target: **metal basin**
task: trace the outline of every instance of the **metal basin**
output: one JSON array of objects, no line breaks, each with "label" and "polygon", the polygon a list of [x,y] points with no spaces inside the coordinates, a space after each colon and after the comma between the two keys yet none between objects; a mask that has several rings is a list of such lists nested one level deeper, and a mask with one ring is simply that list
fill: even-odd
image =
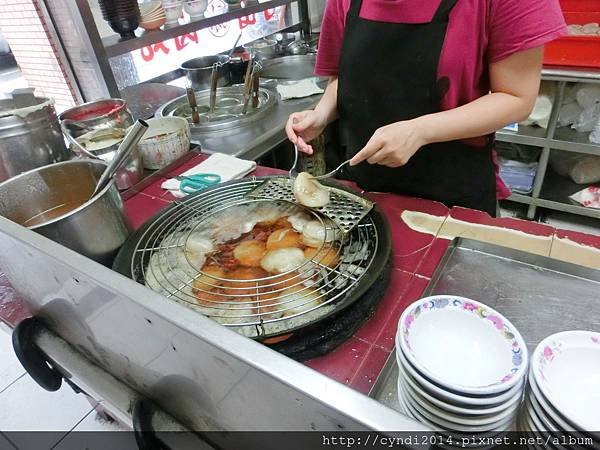
[{"label": "metal basin", "polygon": [[156,117],[165,116],[174,116],[186,118],[194,132],[209,132],[237,128],[251,123],[263,117],[276,102],[275,94],[271,90],[262,88],[259,91],[259,100],[258,105],[255,109],[249,104],[246,115],[242,114],[243,101],[243,85],[237,85],[217,89],[217,100],[215,110],[211,115],[209,111],[209,103],[210,91],[206,90],[195,93],[200,117],[200,124],[193,124],[191,117],[191,111],[186,95],[179,97],[160,107],[156,113]]},{"label": "metal basin", "polygon": [[[67,110],[60,114],[59,118],[73,137],[77,137],[87,132],[91,129],[96,129],[106,127],[127,128],[134,123],[131,113],[127,110],[127,106],[125,101],[121,99],[105,99],[86,103]],[[89,129],[82,128],[70,121],[75,121],[88,127]]]},{"label": "metal basin", "polygon": [[[126,160],[123,167],[118,170],[114,178],[117,189],[122,190],[128,189],[142,180],[144,174],[144,170],[141,151],[137,145],[132,151]],[[71,150],[80,157],[94,157],[108,163],[116,156],[118,148],[123,139],[121,138],[108,138],[96,142],[86,141],[86,135],[83,135],[77,138],[81,145],[88,151],[90,155],[84,155],[76,146],[72,145]],[[94,130],[87,135],[93,136]]]},{"label": "metal basin", "polygon": [[259,75],[263,78],[293,80],[298,80],[315,76],[314,71],[316,60],[316,55],[311,54],[307,55],[295,55],[276,58],[262,63],[262,68]]},{"label": "metal basin", "polygon": [[227,86],[230,82],[230,68],[229,64],[230,58],[225,55],[217,55],[215,56],[205,56],[192,59],[185,62],[181,65],[181,69],[184,71],[194,90],[209,89],[213,65],[218,64],[217,71],[218,77],[217,86]]},{"label": "metal basin", "polygon": [[104,162],[93,160],[72,160],[42,167],[22,174],[0,184],[0,215],[31,229],[81,254],[106,265],[110,264],[113,258],[130,233],[130,226],[124,214],[123,202],[112,182],[96,196],[90,199],[92,193],[100,176],[106,167]]},{"label": "metal basin", "polygon": [[69,159],[69,154],[60,131],[56,114],[52,101],[45,98],[36,98],[37,105],[30,106],[23,108],[16,108],[13,99],[0,100],[0,182],[19,174],[41,166]]}]

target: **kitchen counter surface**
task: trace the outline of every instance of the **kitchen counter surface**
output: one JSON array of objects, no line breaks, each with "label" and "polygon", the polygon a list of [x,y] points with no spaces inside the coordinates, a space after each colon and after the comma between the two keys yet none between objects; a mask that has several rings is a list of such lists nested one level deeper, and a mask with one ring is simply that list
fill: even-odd
[{"label": "kitchen counter surface", "polygon": [[[460,208],[448,208],[438,202],[382,193],[367,193],[369,197],[377,203],[388,220],[393,238],[393,268],[389,286],[386,294],[379,304],[372,318],[363,324],[351,338],[335,350],[326,355],[306,362],[308,366],[363,393],[368,393],[374,383],[394,345],[394,337],[399,317],[407,305],[420,298],[449,244],[455,236],[474,238],[593,267],[600,268],[600,236],[555,229],[547,225],[517,219],[491,218],[486,213]],[[206,156],[197,154],[169,173],[157,176],[153,182],[128,195],[124,205],[135,229],[159,211],[169,205],[175,199],[159,186],[168,175],[178,175],[203,160]],[[29,314],[18,298],[5,277],[0,273],[0,319],[12,327]],[[251,175],[259,176],[282,173],[282,171],[259,166]]]}]

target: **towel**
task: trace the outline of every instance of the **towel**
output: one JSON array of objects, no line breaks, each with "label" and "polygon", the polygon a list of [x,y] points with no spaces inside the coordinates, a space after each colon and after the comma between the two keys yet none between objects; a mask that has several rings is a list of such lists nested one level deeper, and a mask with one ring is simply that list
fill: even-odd
[{"label": "towel", "polygon": [[[228,155],[220,153],[215,153],[210,156],[204,161],[193,167],[179,176],[188,176],[203,173],[219,174],[221,178],[221,182],[226,182],[235,179],[241,178],[253,171],[256,167],[256,162],[241,159]],[[180,181],[174,178],[162,182],[161,187],[168,190],[176,197],[180,198],[186,196],[187,194],[179,190]]]},{"label": "towel", "polygon": [[317,78],[308,78],[287,84],[277,84],[277,90],[283,100],[295,98],[302,98],[317,94],[320,94],[324,92],[316,83]]}]

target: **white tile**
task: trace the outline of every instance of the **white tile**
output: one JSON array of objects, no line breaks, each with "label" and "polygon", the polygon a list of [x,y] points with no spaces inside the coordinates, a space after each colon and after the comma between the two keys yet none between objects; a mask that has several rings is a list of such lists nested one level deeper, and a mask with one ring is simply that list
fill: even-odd
[{"label": "white tile", "polygon": [[25,371],[18,360],[13,349],[11,335],[6,332],[3,328],[0,328],[0,392],[7,388],[10,384],[14,382],[25,373]]},{"label": "white tile", "polygon": [[83,418],[91,411],[92,407],[83,394],[75,394],[71,388],[64,383],[57,392],[48,392],[37,385],[29,375],[25,375],[6,389],[0,395],[0,431],[26,431],[30,430],[49,431],[69,431]]},{"label": "white tile", "polygon": [[[67,435],[52,450],[81,450],[82,448],[99,449],[126,450],[138,448],[135,439],[133,432],[123,432],[126,431],[132,431],[117,422],[107,422],[97,415],[95,411],[92,411]],[[115,432],[107,433],[107,431],[117,431]]]},{"label": "white tile", "polygon": [[127,427],[116,421],[108,421],[94,411],[91,411],[72,431],[131,431]]}]

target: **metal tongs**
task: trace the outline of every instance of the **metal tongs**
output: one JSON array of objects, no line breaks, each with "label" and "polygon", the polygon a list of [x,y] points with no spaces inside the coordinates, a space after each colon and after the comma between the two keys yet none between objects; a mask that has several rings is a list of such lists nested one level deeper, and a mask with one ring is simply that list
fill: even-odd
[{"label": "metal tongs", "polygon": [[257,108],[259,103],[258,92],[259,94],[259,72],[261,67],[258,62],[255,63],[253,59],[249,59],[248,65],[244,81],[244,88],[243,93],[244,101],[242,110],[242,114],[246,114],[251,98],[253,108]]},{"label": "metal tongs", "polygon": [[215,62],[212,67],[211,77],[210,82],[210,86],[209,109],[209,114],[213,114],[216,104],[217,88],[218,74],[218,70],[219,64]]}]

